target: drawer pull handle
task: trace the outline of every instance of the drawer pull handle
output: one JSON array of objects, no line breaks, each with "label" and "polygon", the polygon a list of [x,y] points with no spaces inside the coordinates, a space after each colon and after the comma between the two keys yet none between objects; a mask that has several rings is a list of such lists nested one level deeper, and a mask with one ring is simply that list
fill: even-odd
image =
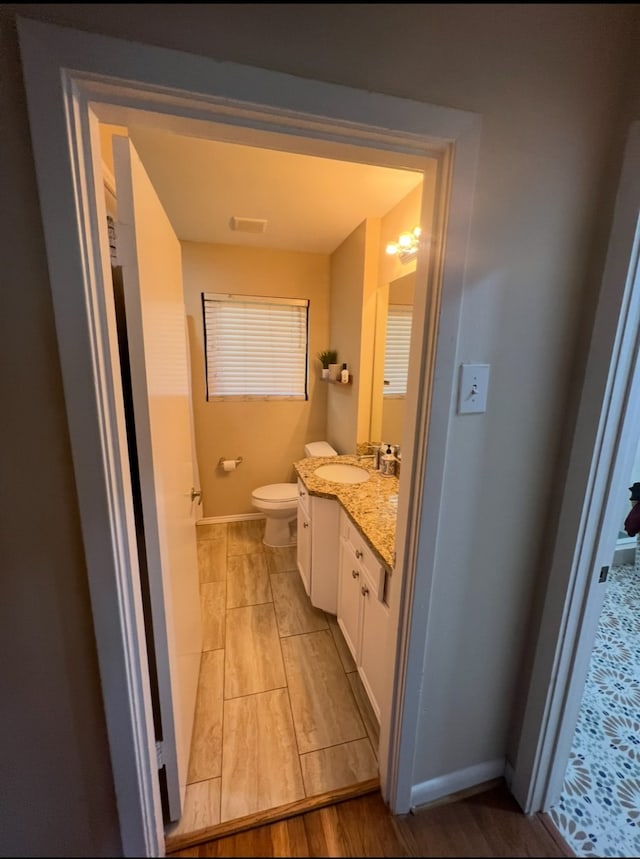
[{"label": "drawer pull handle", "polygon": [[359,576],[359,572],[355,570],[352,570],[352,578],[357,579]]},{"label": "drawer pull handle", "polygon": [[361,588],[361,593],[363,596],[367,596],[369,592],[369,590],[367,586],[366,585],[362,585]]},{"label": "drawer pull handle", "polygon": [[309,523],[308,522],[304,522],[303,525],[304,528],[308,528],[309,527]]},{"label": "drawer pull handle", "polygon": [[355,554],[357,559],[361,559],[363,557],[363,553],[361,550],[357,549],[356,548]]}]

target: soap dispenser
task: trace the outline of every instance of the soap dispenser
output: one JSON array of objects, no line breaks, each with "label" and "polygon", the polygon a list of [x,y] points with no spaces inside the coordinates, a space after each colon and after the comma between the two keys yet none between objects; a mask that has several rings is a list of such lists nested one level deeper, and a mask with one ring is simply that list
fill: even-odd
[{"label": "soap dispenser", "polygon": [[347,366],[347,363],[343,363],[341,373],[341,378],[340,376],[341,383],[346,384],[349,382],[349,374]]},{"label": "soap dispenser", "polygon": [[390,444],[387,447],[385,454],[381,458],[380,465],[381,476],[395,476],[395,457],[392,452]]}]

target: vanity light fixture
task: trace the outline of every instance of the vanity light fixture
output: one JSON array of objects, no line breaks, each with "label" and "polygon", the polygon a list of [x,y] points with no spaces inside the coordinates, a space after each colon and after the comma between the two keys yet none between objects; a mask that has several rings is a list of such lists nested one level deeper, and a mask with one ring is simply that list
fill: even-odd
[{"label": "vanity light fixture", "polygon": [[414,258],[418,251],[421,228],[417,226],[410,232],[406,232],[401,234],[396,242],[391,242],[386,245],[386,253],[390,255],[396,255],[402,263],[408,262]]}]

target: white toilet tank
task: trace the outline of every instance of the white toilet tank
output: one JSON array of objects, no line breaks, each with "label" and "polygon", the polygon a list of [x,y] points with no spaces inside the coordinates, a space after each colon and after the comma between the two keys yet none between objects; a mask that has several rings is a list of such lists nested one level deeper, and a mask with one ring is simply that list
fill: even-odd
[{"label": "white toilet tank", "polygon": [[332,448],[332,446],[325,441],[317,441],[305,444],[304,449],[306,457],[326,457],[338,455],[336,450]]}]

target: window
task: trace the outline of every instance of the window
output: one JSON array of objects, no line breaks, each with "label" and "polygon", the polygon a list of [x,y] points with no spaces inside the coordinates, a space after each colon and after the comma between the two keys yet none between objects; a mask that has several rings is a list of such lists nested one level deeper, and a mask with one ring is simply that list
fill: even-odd
[{"label": "window", "polygon": [[388,305],[384,371],[384,396],[406,396],[412,319],[412,305]]},{"label": "window", "polygon": [[308,300],[285,299],[225,294],[202,294],[205,341],[207,400],[228,399],[307,399],[308,335]]}]

